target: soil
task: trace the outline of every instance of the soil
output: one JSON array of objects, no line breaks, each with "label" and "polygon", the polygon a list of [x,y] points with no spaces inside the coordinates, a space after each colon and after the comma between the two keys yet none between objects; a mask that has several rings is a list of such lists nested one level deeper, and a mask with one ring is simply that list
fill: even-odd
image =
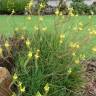
[{"label": "soil", "polygon": [[86,82],[84,91],[84,95],[82,96],[96,96],[96,59],[89,59],[91,60],[87,60],[82,63],[84,65],[85,69],[85,76]]}]

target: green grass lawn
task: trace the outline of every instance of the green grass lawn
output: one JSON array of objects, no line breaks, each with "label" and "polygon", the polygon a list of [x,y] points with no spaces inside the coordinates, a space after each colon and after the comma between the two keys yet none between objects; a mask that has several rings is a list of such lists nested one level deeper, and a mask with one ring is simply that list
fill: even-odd
[{"label": "green grass lawn", "polygon": [[[34,26],[38,24],[38,17],[36,16],[32,16],[32,20],[30,21],[28,21],[27,16],[9,16],[4,15],[0,16],[0,32],[1,32],[7,35],[13,32],[13,30],[17,27],[26,27],[29,33],[30,32],[33,30],[34,30]],[[90,23],[88,19],[88,16],[81,16],[77,17],[72,17],[70,21],[68,21],[66,25],[68,27],[64,27],[63,31],[64,30],[67,28],[68,29],[76,24],[78,24],[80,22],[84,22],[85,24]],[[49,31],[52,31],[54,28],[54,17],[56,16],[44,16],[44,20],[43,25],[46,25],[47,26]],[[96,16],[92,17],[92,22],[95,27],[96,25]],[[86,30],[85,32],[87,32]]]},{"label": "green grass lawn", "polygon": [[[24,26],[27,30],[27,33],[30,34],[35,31],[34,28],[34,26],[40,25],[42,27],[47,26],[49,32],[54,32],[55,29],[57,33],[58,32],[62,32],[60,31],[65,32],[69,35],[69,38],[72,37],[73,33],[72,35],[71,33],[74,27],[75,26],[81,22],[84,24],[85,24],[84,30],[82,32],[78,33],[76,33],[75,39],[79,40],[83,40],[82,38],[88,34],[89,34],[88,32],[88,28],[92,28],[92,27],[96,28],[96,16],[93,16],[91,22],[88,17],[89,16],[70,17],[72,18],[70,20],[66,20],[65,18],[65,22],[61,23],[62,25],[58,25],[57,23],[57,29],[56,26],[54,26],[60,18],[55,16],[44,16],[44,20],[41,25],[41,23],[38,23],[38,16],[32,16],[32,20],[29,21],[27,18],[29,17],[25,16],[2,16],[4,15],[0,16],[0,33],[2,33],[6,36],[11,36],[15,28],[19,27],[20,28],[24,28]],[[85,47],[85,51],[86,50],[92,46],[91,43],[94,43],[94,45],[96,41],[95,37],[90,44],[89,43],[87,47]],[[89,54],[91,52],[85,52]],[[66,24],[63,25],[63,23],[64,23]]]}]

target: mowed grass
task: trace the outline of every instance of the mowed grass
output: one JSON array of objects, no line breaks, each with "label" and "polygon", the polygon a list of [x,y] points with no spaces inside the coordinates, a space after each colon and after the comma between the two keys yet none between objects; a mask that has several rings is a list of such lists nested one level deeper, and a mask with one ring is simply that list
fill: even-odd
[{"label": "mowed grass", "polygon": [[[1,15],[0,18],[0,33],[2,33],[6,35],[7,35],[13,32],[13,30],[17,27],[26,27],[28,31],[29,32],[34,30],[34,26],[38,24],[38,16],[32,16],[32,20],[30,21],[28,21],[27,16],[11,16]],[[89,21],[88,16],[80,16],[78,17],[71,17],[71,19],[70,20],[66,22],[66,27],[67,25],[66,29],[64,26],[64,30],[67,29],[69,30],[73,28],[69,28],[75,26],[73,25],[80,23],[78,22],[82,22],[86,24],[89,24],[89,26],[86,27],[90,27],[90,25],[89,23],[92,23],[90,22]],[[54,27],[54,23],[56,22],[56,17],[54,16],[43,16],[44,18],[43,24],[41,25],[46,25],[47,26],[49,31],[53,31]],[[96,16],[93,16],[92,19],[93,26],[96,26]]]},{"label": "mowed grass", "polygon": [[[40,26],[42,28],[46,26],[47,26],[48,32],[61,32],[61,31],[67,34],[69,38],[73,37],[73,39],[81,41],[88,35],[89,35],[88,30],[90,28],[95,28],[96,30],[96,16],[93,16],[91,20],[90,20],[88,16],[84,16],[72,17],[67,18],[65,15],[64,20],[65,21],[59,24],[58,21],[60,18],[61,17],[51,16],[43,16],[44,20],[43,22],[39,22],[39,20],[38,16],[32,16],[32,19],[30,20],[28,20],[28,16],[7,16],[5,15],[3,16],[4,15],[0,16],[0,33],[5,35],[6,36],[12,36],[12,34],[14,31],[14,29],[19,27],[20,28],[25,28],[27,29],[27,33],[31,36],[30,34],[35,31],[34,26]],[[90,43],[89,45],[89,42],[85,48],[83,48],[83,52],[84,50],[88,55],[92,54],[90,52],[92,51],[88,51],[92,46],[94,42],[94,45],[96,45],[96,38],[93,38]],[[73,31],[73,30],[80,22],[84,24],[84,27],[82,31],[78,33],[78,31],[74,37],[73,34],[70,33]]]}]

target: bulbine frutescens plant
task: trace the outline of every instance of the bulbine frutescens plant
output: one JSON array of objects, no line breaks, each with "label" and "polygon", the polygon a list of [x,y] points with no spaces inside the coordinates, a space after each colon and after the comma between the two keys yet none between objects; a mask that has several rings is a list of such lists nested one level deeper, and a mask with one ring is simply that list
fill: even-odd
[{"label": "bulbine frutescens plant", "polygon": [[[95,33],[91,28],[88,29],[88,33],[83,34],[83,33],[87,27],[88,24],[91,24],[91,15],[88,20],[88,22],[83,22],[79,19],[78,14],[74,14],[72,8],[69,8],[69,15],[67,16],[63,16],[62,11],[59,10],[59,8],[56,8],[55,14],[52,18],[54,19],[54,22],[52,22],[52,27],[48,29],[48,23],[46,26],[44,22],[45,18],[41,15],[40,14],[40,10],[44,8],[45,6],[42,0],[39,5],[38,17],[38,19],[37,24],[33,27],[34,31],[29,34],[27,32],[24,28],[18,29],[20,28],[16,28],[15,30],[17,34],[18,35],[14,35],[19,39],[23,39],[24,44],[23,42],[22,50],[14,54],[15,62],[15,73],[13,77],[14,82],[14,78],[19,90],[18,94],[20,95],[23,94],[23,96],[73,96],[80,96],[81,93],[79,93],[83,85],[83,80],[84,71],[82,66],[80,63],[81,61],[87,59],[86,54],[82,50],[84,47],[85,49],[87,44],[91,38],[92,34],[96,34]],[[32,0],[30,1],[26,7],[26,9],[27,7],[29,12],[31,15],[31,8],[33,5]],[[27,19],[31,22],[32,20],[32,16],[28,14]],[[95,47],[91,50],[96,52],[96,48]],[[74,23],[72,20],[74,17]],[[28,36],[25,35],[27,34]],[[13,95],[14,96],[15,92]]]}]

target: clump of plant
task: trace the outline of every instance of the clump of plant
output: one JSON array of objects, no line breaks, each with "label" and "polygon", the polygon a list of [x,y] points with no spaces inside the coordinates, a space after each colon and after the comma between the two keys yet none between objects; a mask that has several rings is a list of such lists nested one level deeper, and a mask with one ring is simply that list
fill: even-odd
[{"label": "clump of plant", "polygon": [[74,11],[75,14],[84,15],[90,15],[91,14],[90,10],[90,6],[89,6],[83,2],[85,1],[83,0],[72,0],[71,7],[73,7]]},{"label": "clump of plant", "polygon": [[[87,25],[91,21],[92,17],[91,16],[87,19],[89,20],[86,25],[86,22],[78,21],[78,17],[73,13],[73,9],[70,9],[68,14],[70,15],[66,16],[63,16],[62,11],[59,11],[59,8],[57,8],[55,14],[54,19],[54,23],[51,30],[49,30],[47,25],[45,25],[44,21],[44,17],[40,15],[40,12],[44,6],[43,7],[41,2],[40,4],[40,8],[38,12],[38,18],[37,16],[38,21],[33,28],[35,30],[30,33],[32,34],[28,34],[27,30],[20,30],[16,27],[16,32],[14,36],[16,37],[16,41],[21,40],[23,40],[23,43],[19,43],[20,44],[18,45],[23,45],[18,49],[18,46],[17,48],[18,43],[17,43],[15,42],[16,46],[12,48],[14,48],[13,54],[15,66],[15,71],[13,77],[13,83],[17,85],[17,89],[19,89],[14,93],[13,91],[13,96],[16,94],[22,96],[32,96],[30,95],[39,96],[54,96],[52,95],[59,96],[79,96],[81,95],[81,91],[84,85],[84,79],[85,81],[84,74],[84,70],[81,64],[81,61],[86,59],[87,57],[85,53],[86,52],[80,49],[86,48],[86,45],[90,43],[91,37],[96,35],[96,32],[92,29],[94,28],[88,29],[88,33],[83,34],[83,33],[88,26]],[[32,7],[32,3],[31,2],[27,3],[31,6],[27,6],[29,14],[30,13],[31,14],[30,8]],[[30,21],[31,23],[32,18],[30,14],[27,18],[29,23]],[[92,51],[96,53],[96,47],[92,46]],[[75,22],[72,22],[72,18],[77,18]],[[16,51],[16,48],[19,50]],[[71,31],[71,35],[70,33],[69,31]],[[70,24],[71,21],[71,25]]]},{"label": "clump of plant", "polygon": [[14,9],[15,13],[16,14],[24,14],[25,12],[25,7],[30,0],[1,0],[0,3],[0,14],[11,14],[11,13]]},{"label": "clump of plant", "polygon": [[[19,37],[20,39],[21,37],[24,39],[24,43],[22,49],[24,49],[14,56],[15,60],[15,74],[17,74],[19,82],[20,81],[21,81],[25,88],[23,95],[26,96],[34,95],[38,96],[40,95],[47,96],[42,94],[44,94],[44,87],[48,82],[48,86],[50,87],[50,89],[47,94],[49,96],[49,95],[62,96],[75,96],[73,95],[79,96],[83,85],[84,85],[84,77],[83,79],[84,73],[83,74],[84,71],[82,66],[80,63],[81,61],[86,59],[86,55],[81,50],[83,47],[85,43],[84,42],[89,43],[89,37],[85,34],[83,39],[83,36],[79,37],[78,38],[77,33],[78,35],[85,30],[86,27],[85,26],[82,22],[80,22],[73,27],[73,25],[66,29],[67,24],[63,22],[65,21],[70,22],[70,17],[66,17],[66,19],[57,9],[54,23],[54,28],[52,32],[50,31],[48,31],[47,26],[43,25],[40,25],[44,22],[44,18],[41,16],[38,17],[39,22],[34,28],[35,31],[31,33],[32,34],[26,37],[25,36],[22,31],[20,32],[20,31],[17,33],[22,33]],[[70,28],[71,28],[72,34],[68,34]],[[29,23],[31,20],[28,16]],[[81,42],[79,38],[82,38],[82,40]],[[61,29],[58,28],[63,28]]]}]

